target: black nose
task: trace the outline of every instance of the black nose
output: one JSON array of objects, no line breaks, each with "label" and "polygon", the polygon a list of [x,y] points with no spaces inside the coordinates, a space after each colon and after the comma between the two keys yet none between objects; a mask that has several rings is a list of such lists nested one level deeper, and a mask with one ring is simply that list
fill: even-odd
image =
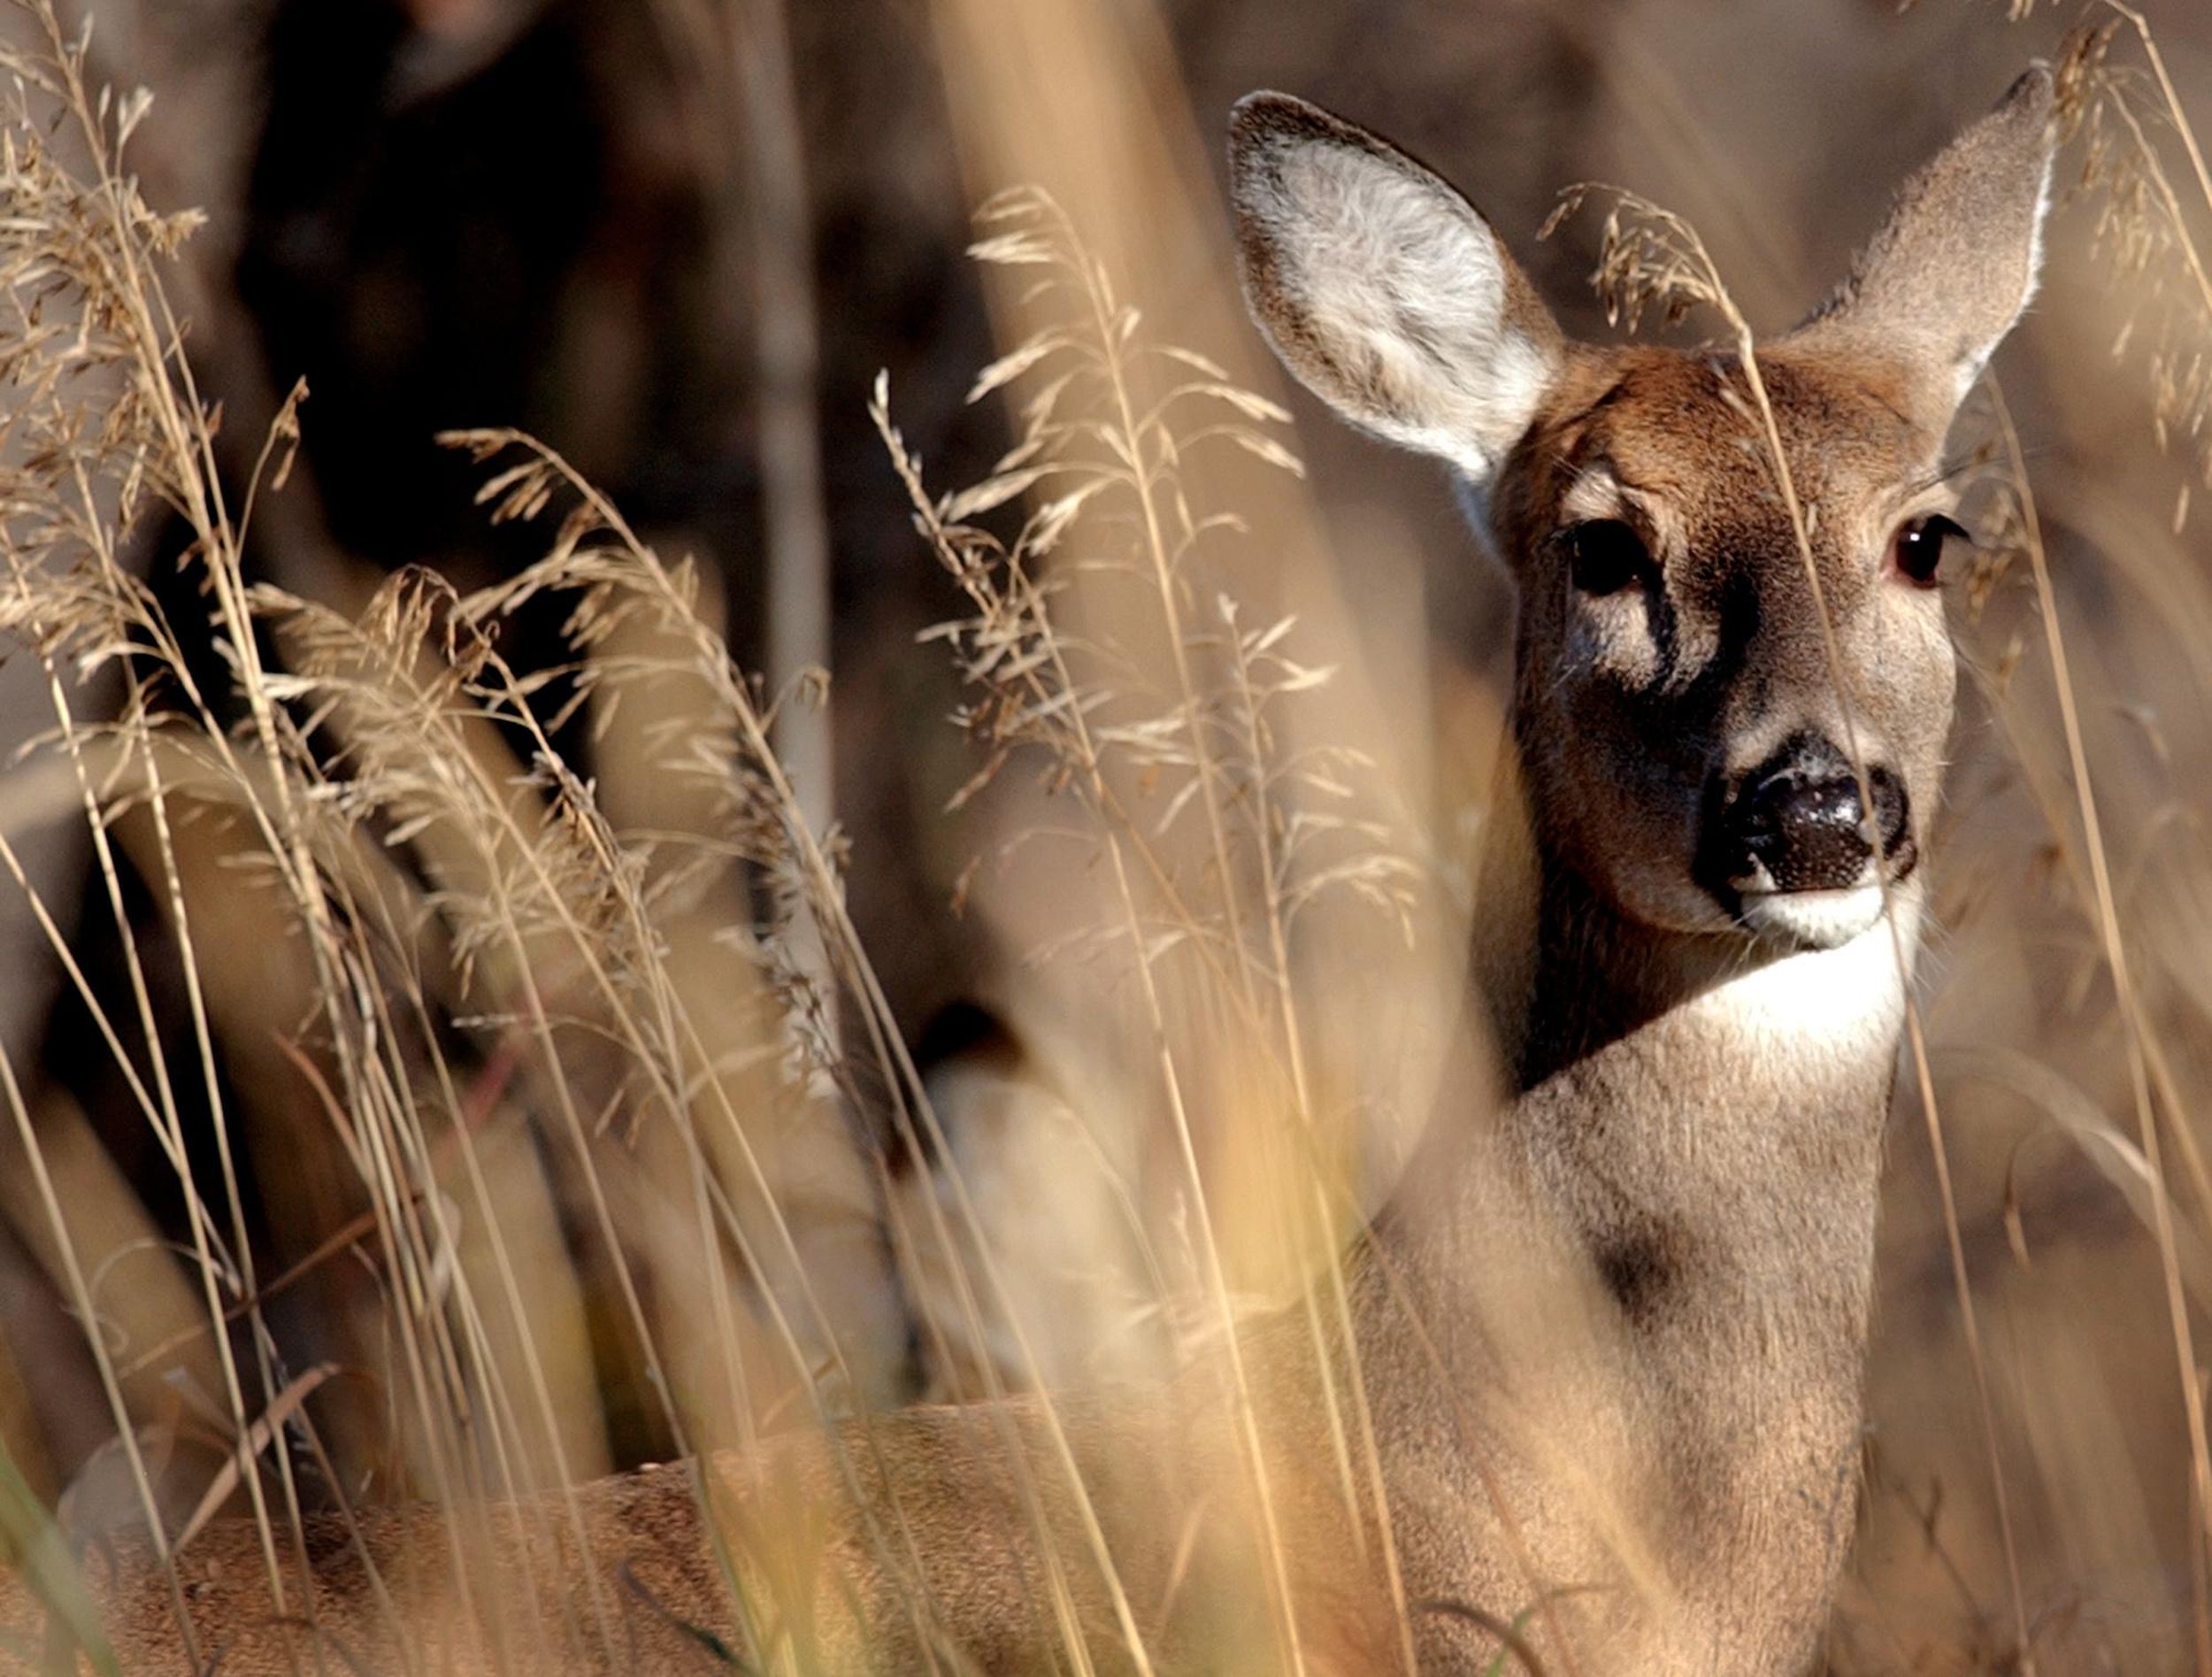
[{"label": "black nose", "polygon": [[[1832,742],[1801,735],[1740,781],[1709,826],[1708,867],[1715,881],[1733,888],[1791,891],[1849,889],[1865,879],[1870,848],[1859,785],[1848,760]],[[1870,765],[1866,774],[1875,809],[1875,827],[1893,877],[1902,877],[1913,862],[1907,791],[1887,767]]]}]

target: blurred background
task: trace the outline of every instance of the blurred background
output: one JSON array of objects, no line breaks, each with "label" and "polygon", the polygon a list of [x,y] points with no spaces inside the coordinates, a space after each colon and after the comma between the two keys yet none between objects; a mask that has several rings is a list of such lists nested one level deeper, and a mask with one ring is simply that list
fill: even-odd
[{"label": "blurred background", "polygon": [[[471,462],[432,440],[448,427],[517,426],[562,452],[661,552],[697,557],[706,613],[772,693],[811,665],[831,673],[828,705],[787,707],[778,738],[809,819],[841,835],[849,913],[909,1042],[971,996],[1066,1037],[1101,1028],[1081,966],[1028,960],[1053,934],[1050,869],[994,858],[1012,793],[945,808],[979,767],[944,650],[917,635],[963,608],[917,535],[866,403],[885,368],[897,421],[939,488],[981,478],[1015,435],[997,402],[966,400],[977,370],[1019,338],[1018,311],[964,256],[976,205],[1008,185],[1048,187],[1150,326],[1290,405],[1307,478],[1230,472],[1216,487],[1254,526],[1227,572],[1256,619],[1294,612],[1349,696],[1318,727],[1366,751],[1440,882],[1426,935],[1448,945],[1495,742],[1510,604],[1440,473],[1347,434],[1271,372],[1238,306],[1220,194],[1225,111],[1254,87],[1293,90],[1389,135],[1468,191],[1575,332],[1609,334],[1590,290],[1595,219],[1536,235],[1568,183],[1616,181],[1687,216],[1755,326],[1779,331],[1819,301],[1905,173],[2084,19],[2062,8],[1976,0],[106,0],[90,41],[99,77],[156,93],[130,161],[153,205],[205,212],[172,281],[226,483],[244,485],[288,391],[305,381],[296,469],[257,509],[244,558],[252,575],[351,612],[398,568],[423,565],[466,592],[512,578],[542,552],[546,533],[486,522]],[[2212,232],[2212,189],[2175,114],[2212,122],[2212,14],[2196,0],[2151,0],[2139,15],[2105,6],[2119,101],[2065,156],[2043,293],[1955,441],[2022,458],[2070,663],[2115,912],[2101,916],[2039,592],[2009,491],[1978,492],[1987,555],[1953,586],[1964,677],[1924,989],[1935,1088],[1992,1416],[1984,1427],[1926,1116],[1906,1079],[1891,1142],[1861,1532],[1829,1658],[1850,1673],[2204,1669],[2207,1511],[2193,1502],[2174,1294],[2200,1330],[2212,1296],[2212,573],[2196,504],[2208,294],[2185,240]],[[296,979],[219,835],[209,840],[198,962],[210,972],[217,1078],[180,1081],[183,1170],[142,1116],[101,1017],[145,1018],[190,1063],[195,1011],[147,850],[97,866],[74,781],[34,750],[0,781],[0,820],[29,886],[0,894],[0,1027],[101,1287],[134,1414],[186,1435],[218,1374],[163,1349],[194,1319],[186,1180],[233,1182],[287,1368],[362,1364],[381,1287],[299,1052]],[[12,1357],[0,1429],[35,1489],[92,1496],[114,1425],[24,1170],[0,1165],[0,1311]],[[538,1253],[571,1279],[538,1319],[587,1397],[563,1412],[570,1470],[617,1468],[670,1448],[607,1315],[588,1218],[543,1159]],[[707,819],[650,773],[640,742],[683,725],[672,698],[651,726],[574,712],[555,735],[621,827],[656,831]],[[790,1164],[849,1228],[869,1224],[900,1150],[863,1088],[831,1129],[859,1161]],[[887,1259],[861,1235],[836,1255],[879,1349],[858,1396],[887,1402],[915,1383]],[[334,1380],[311,1398],[352,1484],[377,1495],[380,1400]],[[151,528],[131,552],[177,624],[206,620],[179,529]],[[507,619],[501,652],[560,690],[565,608],[538,602]],[[42,671],[20,658],[0,667],[0,738],[12,752],[55,726]],[[2152,1213],[2175,1207],[2170,1277]],[[74,700],[87,717],[119,698],[95,682]],[[126,959],[114,901],[149,953]]]}]

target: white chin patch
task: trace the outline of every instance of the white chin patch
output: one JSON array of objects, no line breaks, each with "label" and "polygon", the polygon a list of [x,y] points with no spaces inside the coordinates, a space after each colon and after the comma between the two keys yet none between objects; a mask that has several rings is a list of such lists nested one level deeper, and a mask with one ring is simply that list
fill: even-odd
[{"label": "white chin patch", "polygon": [[1759,935],[1803,949],[1838,949],[1878,924],[1883,911],[1883,892],[1879,882],[1870,878],[1859,885],[1833,890],[1773,891],[1746,891],[1740,896],[1741,921]]}]

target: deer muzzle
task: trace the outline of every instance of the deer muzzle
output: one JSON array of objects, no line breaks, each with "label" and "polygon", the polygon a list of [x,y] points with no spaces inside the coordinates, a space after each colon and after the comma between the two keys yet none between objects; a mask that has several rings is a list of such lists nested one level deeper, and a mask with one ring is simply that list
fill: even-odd
[{"label": "deer muzzle", "polygon": [[1808,947],[1833,947],[1872,926],[1881,913],[1885,880],[1893,884],[1908,877],[1917,861],[1907,788],[1895,773],[1878,761],[1866,764],[1864,788],[1872,800],[1871,817],[1850,760],[1832,740],[1802,734],[1709,799],[1699,867],[1701,883],[1748,928]]}]

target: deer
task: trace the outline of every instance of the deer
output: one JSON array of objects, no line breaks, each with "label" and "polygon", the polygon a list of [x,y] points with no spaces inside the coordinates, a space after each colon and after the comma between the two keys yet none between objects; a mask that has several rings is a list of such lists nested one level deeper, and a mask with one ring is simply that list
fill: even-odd
[{"label": "deer", "polygon": [[[1484,843],[1473,1014],[1495,1042],[1496,1101],[1472,1059],[1434,1114],[1412,1166],[1346,1258],[1348,1329],[1328,1356],[1356,1365],[1371,1402],[1380,1511],[1335,1497],[1312,1388],[1281,1321],[1256,1323],[1244,1346],[1264,1423],[1246,1431],[1215,1370],[1179,1373],[1164,1393],[1086,1392],[910,1409],[489,1508],[395,1506],[305,1520],[303,1542],[265,1555],[254,1527],[218,1519],[173,1556],[116,1537],[84,1556],[82,1584],[126,1670],[500,1669],[1059,1670],[1073,1641],[1103,1670],[1217,1670],[1286,1647],[1304,1670],[1741,1674],[1801,1672],[1815,1658],[1855,1519],[1883,1139],[1909,999],[1955,675],[1940,586],[1945,552],[1963,540],[1942,455],[1956,410],[2035,291],[2055,142],[2053,77],[2038,66],[1910,179],[1839,288],[1800,326],[1755,349],[1758,389],[1738,350],[1571,342],[1484,217],[1438,175],[1369,131],[1285,94],[1255,93],[1235,106],[1229,148],[1239,264],[1254,319],[1294,378],[1356,428],[1440,460],[1463,488],[1515,585],[1515,673],[1500,810]],[[1236,1493],[1241,1437],[1277,1470],[1271,1544],[1190,1535]],[[808,1510],[795,1586],[743,1537],[789,1509]],[[19,1578],[0,1593],[0,1623],[35,1635],[44,1611]]]}]

